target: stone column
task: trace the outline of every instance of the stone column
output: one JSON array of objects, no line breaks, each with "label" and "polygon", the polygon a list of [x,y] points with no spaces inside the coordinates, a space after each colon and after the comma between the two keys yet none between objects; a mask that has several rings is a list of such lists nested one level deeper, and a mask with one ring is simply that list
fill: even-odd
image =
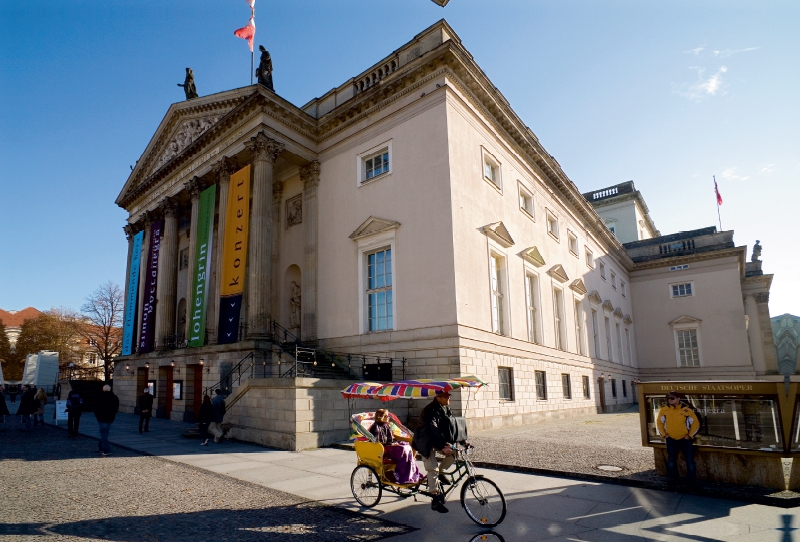
[{"label": "stone column", "polygon": [[199,209],[200,195],[204,187],[204,183],[199,177],[195,177],[183,184],[190,196],[191,208],[189,237],[186,298],[187,307],[192,307],[193,299],[193,288],[195,253],[197,234],[197,228]]},{"label": "stone column", "polygon": [[229,188],[230,175],[235,172],[237,164],[235,159],[224,157],[214,165],[213,170],[219,188],[217,225],[216,230],[216,244],[212,251],[212,266],[213,274],[208,305],[207,322],[206,327],[212,331],[212,336],[216,339],[218,332],[218,321],[220,298],[220,284],[222,273],[222,261],[224,245],[224,235],[226,223],[228,194]]},{"label": "stone column", "polygon": [[767,370],[764,354],[764,350],[761,338],[761,334],[760,323],[758,313],[758,306],[754,297],[752,294],[745,294],[743,297],[745,313],[748,318],[748,337],[751,353],[751,358],[755,372],[758,376],[766,374]]},{"label": "stone column", "polygon": [[279,268],[281,232],[282,230],[281,221],[281,205],[283,197],[283,182],[279,181],[273,181],[272,206],[272,230],[271,265],[272,271],[270,285],[270,313],[273,319],[278,319],[280,315],[280,306],[279,308],[281,281],[280,282],[281,273]]},{"label": "stone column", "polygon": [[[134,350],[138,350],[140,327],[141,329],[141,320],[144,303],[145,289],[145,283],[148,274],[143,266],[140,270],[137,307],[136,311],[137,319],[135,324],[133,337],[134,343]],[[144,229],[144,234],[142,246],[142,252],[139,256],[140,258],[148,252],[151,239],[151,227],[154,217],[151,212],[145,211],[142,216],[141,220],[136,224],[141,224]]]},{"label": "stone column", "polygon": [[160,206],[164,214],[164,233],[160,248],[157,291],[156,321],[155,326],[156,331],[155,340],[156,347],[163,345],[166,336],[175,334],[175,319],[177,280],[177,250],[178,246],[177,209],[174,200],[167,197],[161,201]]},{"label": "stone column", "polygon": [[313,161],[299,171],[304,186],[302,211],[305,235],[305,264],[302,273],[302,316],[301,329],[303,341],[317,341],[317,317],[316,313],[317,265],[318,219],[317,187],[319,183],[320,171],[320,165],[318,161]]},{"label": "stone column", "polygon": [[[136,232],[134,226],[130,224],[126,224],[123,228],[128,243],[127,262],[124,289],[123,307],[125,308],[128,299],[131,268],[133,247],[133,239]],[[124,322],[124,310],[126,309],[123,308],[123,320]]]},{"label": "stone column", "polygon": [[266,136],[262,131],[245,144],[253,157],[252,208],[251,212],[248,251],[247,294],[247,314],[248,336],[255,338],[266,337],[269,332],[270,316],[269,312],[271,296],[270,289],[272,270],[271,250],[272,246],[272,202],[273,166],[285,145]]},{"label": "stone column", "polygon": [[779,371],[776,349],[771,325],[769,309],[768,305],[769,301],[769,291],[763,291],[754,294],[753,296],[757,306],[758,316],[760,327],[760,337],[764,354],[764,362],[768,373],[778,373]]}]

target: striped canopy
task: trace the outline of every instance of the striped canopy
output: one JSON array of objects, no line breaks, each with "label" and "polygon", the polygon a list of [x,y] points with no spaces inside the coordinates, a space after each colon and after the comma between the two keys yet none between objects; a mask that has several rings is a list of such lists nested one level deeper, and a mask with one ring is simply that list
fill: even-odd
[{"label": "striped canopy", "polygon": [[357,383],[349,386],[341,392],[344,398],[378,398],[384,401],[388,401],[400,398],[427,398],[434,397],[437,392],[451,391],[464,387],[472,387],[479,388],[487,384],[475,376],[465,376],[448,379],[439,380],[429,379],[407,380],[385,384],[367,383]]}]

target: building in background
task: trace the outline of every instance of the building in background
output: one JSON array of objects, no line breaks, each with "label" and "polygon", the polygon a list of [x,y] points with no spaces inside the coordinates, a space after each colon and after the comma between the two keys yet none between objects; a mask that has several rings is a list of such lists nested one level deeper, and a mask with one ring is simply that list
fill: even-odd
[{"label": "building in background", "polygon": [[31,306],[21,310],[6,310],[0,309],[0,321],[2,321],[6,329],[6,333],[9,339],[12,353],[16,351],[16,342],[25,320],[34,319],[43,313]]}]

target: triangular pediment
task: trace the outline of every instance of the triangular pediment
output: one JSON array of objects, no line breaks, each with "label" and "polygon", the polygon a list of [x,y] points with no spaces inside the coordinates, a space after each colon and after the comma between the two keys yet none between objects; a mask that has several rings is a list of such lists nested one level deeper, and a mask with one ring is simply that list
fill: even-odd
[{"label": "triangular pediment", "polygon": [[624,323],[629,325],[632,324],[632,317],[629,315],[624,315],[623,321]]},{"label": "triangular pediment", "polygon": [[503,221],[500,221],[484,226],[483,230],[486,235],[506,248],[514,245],[514,242],[508,230],[502,222]]},{"label": "triangular pediment", "polygon": [[694,324],[700,324],[702,320],[686,315],[683,315],[678,318],[670,322],[669,325],[673,326],[677,325]]},{"label": "triangular pediment", "polygon": [[613,311],[613,315],[618,318],[622,319],[623,318],[623,314],[622,310],[618,307]]},{"label": "triangular pediment", "polygon": [[582,279],[575,279],[570,286],[570,288],[577,292],[581,294],[586,294],[587,290],[584,283]]},{"label": "triangular pediment", "polygon": [[521,255],[524,259],[538,267],[544,266],[546,263],[540,252],[536,246],[532,246],[521,253]]},{"label": "triangular pediment", "polygon": [[610,301],[611,300],[605,300],[602,304],[603,309],[607,310],[607,311],[611,312],[615,309]]},{"label": "triangular pediment", "polygon": [[562,283],[567,282],[569,278],[565,270],[561,264],[555,264],[548,272],[551,276]]},{"label": "triangular pediment", "polygon": [[349,237],[351,239],[355,241],[356,240],[390,230],[395,229],[400,226],[399,222],[378,218],[371,215],[367,220],[358,227]]},{"label": "triangular pediment", "polygon": [[602,303],[602,299],[598,291],[594,290],[589,294],[588,299],[593,303],[597,304],[601,304]]}]

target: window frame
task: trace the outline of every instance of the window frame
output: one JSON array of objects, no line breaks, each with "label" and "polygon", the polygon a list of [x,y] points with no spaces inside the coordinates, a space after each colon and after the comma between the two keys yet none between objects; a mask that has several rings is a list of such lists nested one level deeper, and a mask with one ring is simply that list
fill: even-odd
[{"label": "window frame", "polygon": [[[673,325],[673,330],[677,368],[694,368],[703,367],[702,345],[700,327],[698,324]],[[693,365],[683,365],[681,362],[681,350],[679,336],[681,332],[691,332],[695,332],[695,336],[697,343],[697,364]]]},{"label": "window frame", "polygon": [[600,260],[598,260],[598,269],[600,273],[600,276],[603,281],[607,281],[606,274],[606,267],[604,263]]},{"label": "window frame", "polygon": [[561,373],[562,383],[562,392],[564,400],[572,400],[571,381],[571,375],[568,373]]},{"label": "window frame", "polygon": [[614,362],[613,353],[612,337],[611,324],[611,319],[607,316],[604,315],[604,322],[607,352],[607,361]]},{"label": "window frame", "polygon": [[[546,209],[546,226],[547,234],[556,241],[560,243],[560,239],[559,222],[557,216],[548,209]],[[551,228],[551,224],[555,225],[555,234]]]},{"label": "window frame", "polygon": [[623,380],[621,381],[622,385],[622,390],[623,398],[627,398],[627,391],[626,380]]},{"label": "window frame", "polygon": [[583,303],[581,299],[575,296],[573,305],[574,309],[576,340],[576,354],[583,356],[587,356],[584,341],[584,320],[585,322],[583,307]]},{"label": "window frame", "polygon": [[[395,237],[396,228],[392,228],[357,240],[358,254],[357,263],[359,307],[359,327],[361,334],[382,333],[398,329],[398,296],[397,255]],[[368,283],[367,270],[368,254],[378,251],[383,248],[390,248],[392,255],[392,287],[393,329],[384,331],[370,331],[368,317],[368,299],[366,294]]]},{"label": "window frame", "polygon": [[[514,380],[512,367],[498,366],[498,386],[499,400],[505,402],[514,402],[515,400]],[[508,388],[508,394],[505,398],[503,395],[503,384],[501,375],[505,371],[508,376],[508,381],[506,384]]]},{"label": "window frame", "polygon": [[620,287],[621,295],[624,297],[626,297],[626,282],[621,280],[620,281]]},{"label": "window frame", "polygon": [[584,375],[580,378],[582,379],[582,387],[583,395],[584,399],[591,399],[591,382],[589,376]]},{"label": "window frame", "polygon": [[[481,176],[484,181],[488,183],[502,194],[503,192],[502,169],[502,163],[496,156],[483,146],[481,146]],[[497,181],[491,178],[486,176],[486,169],[487,161],[496,168]]]},{"label": "window frame", "polygon": [[[358,187],[369,185],[378,180],[388,178],[393,172],[393,164],[394,160],[393,153],[392,139],[384,142],[356,155],[356,168],[357,172],[356,177]],[[383,172],[368,179],[366,177],[366,161],[384,152],[388,153],[388,170]]]},{"label": "window frame", "polygon": [[[693,297],[695,296],[696,291],[693,279],[692,281],[686,281],[671,283],[669,285],[669,294],[671,299]],[[682,295],[679,294],[677,295],[674,294],[675,288],[679,288],[682,286],[686,286],[688,285],[690,293]],[[683,289],[686,290],[686,288]]]},{"label": "window frame", "polygon": [[[547,388],[546,371],[536,370],[534,373],[534,380],[536,395],[536,400],[541,401],[547,401]],[[540,376],[541,378],[541,384],[540,381]]]},{"label": "window frame", "polygon": [[595,352],[594,352],[596,359],[603,359],[601,354],[600,339],[598,312],[596,309],[592,308],[591,311],[591,319],[593,335],[593,344]]},{"label": "window frame", "polygon": [[[535,210],[535,200],[533,192],[526,187],[519,179],[518,181],[518,195],[520,211],[531,220],[536,221]],[[526,195],[530,202],[530,209],[527,209],[523,204],[523,197]]]},{"label": "window frame", "polygon": [[616,281],[617,277],[616,273],[612,270],[610,271],[611,285],[614,290],[617,290],[617,286]]},{"label": "window frame", "polygon": [[[526,318],[528,326],[528,341],[534,344],[543,345],[542,334],[541,293],[541,282],[539,274],[527,266],[524,266],[524,281],[526,301]],[[530,313],[533,308],[533,314]]]},{"label": "window frame", "polygon": [[617,398],[616,378],[611,378],[610,380],[611,386],[612,398]]},{"label": "window frame", "polygon": [[615,326],[617,345],[617,350],[619,353],[619,362],[621,365],[625,365],[625,359],[623,350],[622,346],[621,327],[620,323],[617,321],[615,321]]},{"label": "window frame", "polygon": [[[509,306],[508,297],[508,259],[506,254],[490,243],[489,248],[489,257],[488,266],[489,276],[490,314],[491,332],[501,336],[510,336],[511,327],[508,317]],[[500,260],[502,267],[495,270],[496,276],[492,269],[496,267],[496,260]],[[497,279],[500,289],[495,291],[493,282]],[[496,318],[495,313],[496,306],[498,311]]]},{"label": "window frame", "polygon": [[568,351],[568,336],[566,327],[565,295],[563,289],[553,285],[553,307],[555,348],[567,352]]},{"label": "window frame", "polygon": [[[568,249],[571,254],[577,258],[579,257],[579,243],[577,235],[573,231],[567,228]],[[574,250],[572,249],[574,245]]]},{"label": "window frame", "polygon": [[587,266],[591,269],[595,269],[594,256],[593,251],[587,246],[585,244],[584,248],[585,258],[585,262]]},{"label": "window frame", "polygon": [[[365,286],[365,298],[367,302],[366,310],[367,332],[374,333],[390,331],[394,330],[394,276],[393,272],[394,264],[394,260],[391,247],[387,246],[367,251],[364,254],[367,271],[365,275],[367,282]],[[391,305],[390,310],[387,310],[387,321],[391,320],[391,325],[387,325],[386,329],[371,329],[370,296],[374,293],[379,293],[381,292],[389,292],[392,299],[387,305]],[[383,253],[389,252],[389,268],[388,272],[391,283],[382,287],[373,288],[369,289],[369,257],[383,252]]]}]

